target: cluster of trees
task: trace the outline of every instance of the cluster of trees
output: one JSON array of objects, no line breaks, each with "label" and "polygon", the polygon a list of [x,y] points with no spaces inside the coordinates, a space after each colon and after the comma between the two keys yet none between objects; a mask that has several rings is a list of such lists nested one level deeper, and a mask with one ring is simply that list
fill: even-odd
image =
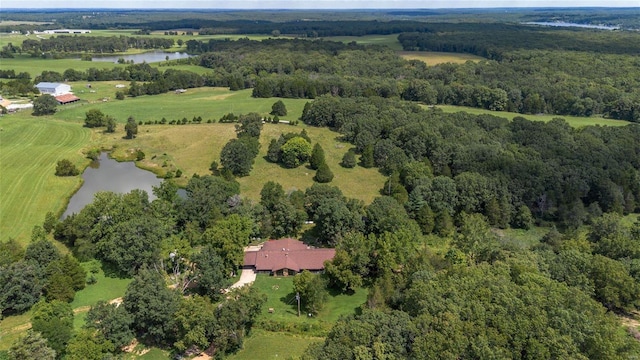
[{"label": "cluster of trees", "polygon": [[3,255],[0,259],[0,279],[2,279],[0,289],[0,314],[9,315],[22,313],[28,310],[42,298],[47,301],[58,301],[66,303],[73,301],[76,291],[83,289],[85,285],[86,272],[75,257],[69,254],[63,256],[51,241],[46,240],[46,235],[53,229],[49,225],[46,230],[40,226],[36,226],[32,233],[32,240],[24,250],[15,240],[10,239],[0,245]]},{"label": "cluster of trees", "polygon": [[125,52],[130,49],[167,49],[174,46],[174,40],[165,38],[138,37],[116,36],[107,37],[103,36],[81,36],[59,35],[44,39],[25,39],[22,44],[21,48],[23,53],[30,53],[36,57],[40,57],[42,53],[54,52],[61,53],[76,53],[80,52],[101,53],[106,53]]},{"label": "cluster of trees", "polygon": [[36,116],[49,115],[53,114],[57,111],[58,101],[52,95],[46,94],[42,94],[36,98],[33,102],[33,110],[32,115]]},{"label": "cluster of trees", "polygon": [[245,176],[249,175],[260,147],[259,139],[263,124],[262,115],[255,113],[251,113],[244,115],[240,115],[237,121],[236,130],[237,138],[227,142],[221,151],[220,158],[221,164],[225,170],[230,172],[235,176]]}]

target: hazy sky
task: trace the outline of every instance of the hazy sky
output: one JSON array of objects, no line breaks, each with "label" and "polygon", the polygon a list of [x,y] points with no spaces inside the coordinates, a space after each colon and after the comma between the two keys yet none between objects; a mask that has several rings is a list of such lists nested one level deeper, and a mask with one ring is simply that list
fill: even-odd
[{"label": "hazy sky", "polygon": [[269,0],[191,0],[187,1],[173,0],[35,0],[28,1],[20,0],[0,0],[0,9],[5,8],[142,8],[197,8],[220,9],[355,9],[378,8],[477,8],[500,7],[629,7],[640,7],[640,0],[501,0],[482,0],[478,1],[468,0],[309,0],[305,1]]}]

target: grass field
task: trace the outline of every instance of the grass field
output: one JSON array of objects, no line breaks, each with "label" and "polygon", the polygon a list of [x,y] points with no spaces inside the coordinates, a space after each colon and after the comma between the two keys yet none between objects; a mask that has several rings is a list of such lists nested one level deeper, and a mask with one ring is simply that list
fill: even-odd
[{"label": "grass field", "polygon": [[632,123],[622,120],[607,119],[600,117],[582,117],[562,115],[539,115],[521,114],[512,112],[500,111],[494,111],[476,108],[448,105],[436,105],[435,107],[442,110],[446,113],[465,112],[476,115],[487,114],[505,118],[511,120],[515,117],[520,116],[532,121],[541,121],[548,122],[555,118],[562,118],[566,120],[569,125],[576,128],[593,125],[612,126],[625,126]]},{"label": "grass field", "polygon": [[29,240],[33,226],[43,223],[46,212],[61,213],[66,205],[67,200],[81,183],[80,177],[58,177],[54,175],[57,161],[66,158],[80,166],[85,164],[81,150],[89,141],[90,131],[75,124],[55,120],[32,117],[5,116],[0,118],[0,188],[2,195],[0,206],[0,242],[12,237],[24,245]]},{"label": "grass field", "polygon": [[[303,313],[301,317],[297,317],[297,309],[293,289],[293,277],[276,277],[267,275],[259,274],[256,279],[253,286],[268,296],[267,302],[263,307],[261,318],[267,320],[272,320],[290,322],[316,324],[324,323],[327,324],[332,324],[341,316],[355,313],[360,306],[365,303],[367,295],[367,289],[358,289],[353,295],[339,294],[331,294],[324,307],[317,316],[309,318]],[[269,308],[273,308],[275,312],[269,313]]]},{"label": "grass field", "polygon": [[399,51],[398,54],[403,58],[407,60],[419,60],[425,62],[427,65],[432,66],[444,63],[452,63],[461,64],[470,61],[479,61],[485,59],[476,55],[461,53],[433,52],[429,51]]},{"label": "grass field", "polygon": [[323,341],[323,338],[292,335],[284,333],[271,332],[255,329],[250,336],[245,339],[243,349],[237,353],[226,358],[229,360],[284,359],[296,358],[302,355],[306,348],[311,344]]}]

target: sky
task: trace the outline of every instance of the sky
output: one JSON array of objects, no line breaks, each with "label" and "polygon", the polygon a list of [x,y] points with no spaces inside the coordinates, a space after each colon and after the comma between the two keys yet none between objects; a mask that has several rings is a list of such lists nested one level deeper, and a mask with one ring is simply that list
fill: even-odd
[{"label": "sky", "polygon": [[507,7],[640,7],[640,0],[498,0],[373,0],[313,0],[309,1],[275,0],[194,0],[183,1],[177,0],[35,0],[28,1],[19,0],[0,0],[0,9],[5,8],[133,8],[141,9],[166,8],[195,8],[218,9],[351,9],[430,8],[484,8]]}]

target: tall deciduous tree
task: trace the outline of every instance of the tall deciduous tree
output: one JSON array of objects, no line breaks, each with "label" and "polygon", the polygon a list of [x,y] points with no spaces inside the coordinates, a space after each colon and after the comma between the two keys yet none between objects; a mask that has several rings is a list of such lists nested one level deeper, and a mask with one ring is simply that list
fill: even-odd
[{"label": "tall deciduous tree", "polygon": [[54,300],[50,302],[41,301],[34,306],[31,321],[33,330],[41,333],[43,337],[47,339],[50,347],[55,350],[58,356],[64,354],[66,345],[72,335],[73,327],[73,311],[70,304],[60,301]]},{"label": "tall deciduous tree", "polygon": [[194,265],[195,287],[200,294],[209,296],[214,301],[218,300],[222,293],[222,290],[226,288],[230,283],[223,260],[211,245],[206,245],[201,252],[192,257],[192,261]]},{"label": "tall deciduous tree", "polygon": [[137,274],[127,288],[123,301],[124,308],[131,314],[133,321],[133,327],[140,339],[149,344],[155,344],[164,345],[173,343],[175,339],[174,324],[175,326],[175,314],[178,308],[180,299],[179,294],[175,291],[168,288],[161,274],[153,270],[146,268],[142,268]]},{"label": "tall deciduous tree", "polygon": [[34,261],[17,261],[5,267],[0,267],[0,310],[3,313],[19,313],[27,310],[39,300],[44,284],[43,274],[41,269]]},{"label": "tall deciduous tree", "polygon": [[101,301],[92,306],[87,314],[85,328],[94,329],[98,331],[102,336],[113,344],[116,348],[120,348],[131,343],[134,337],[134,333],[132,327],[133,323],[133,319],[131,315],[125,308],[125,307],[115,303],[108,303]]},{"label": "tall deciduous tree", "polygon": [[326,289],[326,280],[319,275],[315,275],[305,269],[302,273],[296,275],[293,280],[293,290],[299,295],[302,308],[307,312],[315,315],[323,308],[328,297],[328,293]]}]

